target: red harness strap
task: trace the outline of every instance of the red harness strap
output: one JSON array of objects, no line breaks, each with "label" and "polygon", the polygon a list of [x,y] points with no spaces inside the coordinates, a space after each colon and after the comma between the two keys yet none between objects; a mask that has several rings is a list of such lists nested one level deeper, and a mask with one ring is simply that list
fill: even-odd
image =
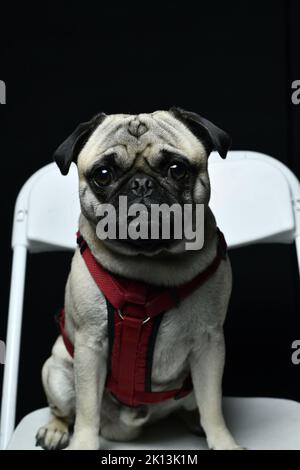
[{"label": "red harness strap", "polygon": [[[168,310],[175,306],[197,288],[201,286],[217,269],[222,259],[226,259],[226,243],[223,235],[218,229],[218,247],[216,256],[210,265],[201,273],[188,283],[175,288],[161,288],[141,282],[130,280],[113,275],[106,270],[96,261],[84,239],[78,231],[78,242],[82,256],[93,279],[107,300],[108,312],[108,332],[110,347],[108,374],[106,387],[119,401],[128,406],[137,406],[143,404],[156,403],[171,398],[179,398],[189,393],[192,389],[191,378],[187,377],[181,389],[156,392],[151,391],[151,370],[155,341],[162,315]],[[64,311],[60,317],[61,334],[68,352],[73,356],[74,351],[73,346],[66,334],[64,326]]]}]

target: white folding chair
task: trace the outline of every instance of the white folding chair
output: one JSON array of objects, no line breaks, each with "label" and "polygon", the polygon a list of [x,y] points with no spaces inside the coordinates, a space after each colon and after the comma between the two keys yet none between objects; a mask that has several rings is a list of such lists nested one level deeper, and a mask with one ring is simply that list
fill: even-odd
[{"label": "white folding chair", "polygon": [[[78,180],[75,164],[67,177],[62,177],[54,164],[49,164],[34,174],[26,183],[18,196],[14,217],[12,245],[14,250],[10,296],[6,352],[1,414],[1,449],[33,449],[35,445],[35,434],[38,428],[48,421],[49,408],[39,409],[24,417],[15,430],[15,415],[25,272],[27,251],[34,253],[55,250],[74,250],[79,209],[77,190]],[[212,187],[211,204],[219,226],[225,234],[230,248],[261,242],[296,243],[298,264],[300,270],[300,184],[293,174],[285,165],[270,157],[259,153],[246,151],[231,151],[226,162],[213,153],[208,160]],[[285,399],[224,397],[224,409],[229,427],[240,444],[250,449],[300,449],[300,403]],[[189,433],[171,417],[162,423],[147,428],[141,438],[131,443],[103,443],[103,448],[120,449],[206,449],[205,440]]]}]

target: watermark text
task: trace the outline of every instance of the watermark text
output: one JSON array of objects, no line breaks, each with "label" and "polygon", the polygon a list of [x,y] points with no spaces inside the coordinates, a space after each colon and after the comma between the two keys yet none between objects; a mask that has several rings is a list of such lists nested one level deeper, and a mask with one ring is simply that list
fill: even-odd
[{"label": "watermark text", "polygon": [[0,104],[6,104],[6,85],[4,81],[2,80],[0,80]]},{"label": "watermark text", "polygon": [[118,208],[109,203],[99,205],[96,215],[100,219],[97,225],[96,232],[99,239],[104,240],[124,240],[128,239],[135,240],[184,240],[186,250],[198,250],[202,248],[204,244],[204,204],[185,204],[181,205],[177,203],[171,205],[165,204],[151,204],[150,207],[140,203],[134,203],[128,206],[127,196],[120,196]]},{"label": "watermark text", "polygon": [[0,340],[0,364],[4,365],[5,363],[5,355],[6,349],[4,341]]},{"label": "watermark text", "polygon": [[293,91],[291,97],[292,103],[295,105],[299,105],[300,103],[300,80],[294,80],[291,86]]}]

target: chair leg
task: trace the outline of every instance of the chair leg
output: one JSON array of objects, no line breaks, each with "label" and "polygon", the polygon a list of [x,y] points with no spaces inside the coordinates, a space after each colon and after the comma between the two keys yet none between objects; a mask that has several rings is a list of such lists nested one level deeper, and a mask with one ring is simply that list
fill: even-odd
[{"label": "chair leg", "polygon": [[22,322],[23,304],[26,264],[27,248],[23,245],[17,245],[14,249],[12,270],[10,291],[9,306],[8,321],[6,343],[6,353],[4,370],[3,391],[2,395],[0,439],[0,449],[6,449],[7,446],[14,430],[15,421],[19,360],[20,352],[20,346]]}]

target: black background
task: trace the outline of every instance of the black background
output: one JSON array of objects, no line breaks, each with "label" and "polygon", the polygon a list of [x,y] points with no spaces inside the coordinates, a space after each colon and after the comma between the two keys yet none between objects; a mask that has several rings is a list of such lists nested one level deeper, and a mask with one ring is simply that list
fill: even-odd
[{"label": "black background", "polygon": [[[200,113],[228,131],[233,136],[233,149],[256,150],[273,156],[286,164],[300,177],[300,108],[291,104],[291,82],[300,78],[299,55],[299,38],[300,2],[296,0],[228,0],[204,2],[123,2],[119,4],[96,2],[60,3],[44,2],[34,8],[27,5],[2,8],[1,31],[0,79],[5,80],[7,87],[7,105],[0,106],[1,218],[1,254],[0,339],[5,339],[11,260],[10,241],[14,202],[22,185],[31,174],[51,160],[52,152],[76,125],[99,111],[136,113],[168,108],[174,104]],[[234,275],[234,290],[226,324],[227,360],[224,381],[224,394],[271,396],[300,399],[299,376],[300,368],[291,364],[291,342],[300,337],[299,284],[294,246],[250,246],[231,252]],[[40,378],[40,370],[57,333],[52,317],[61,305],[71,253],[30,255],[28,261],[18,407],[18,419],[28,412],[45,404]]]}]

